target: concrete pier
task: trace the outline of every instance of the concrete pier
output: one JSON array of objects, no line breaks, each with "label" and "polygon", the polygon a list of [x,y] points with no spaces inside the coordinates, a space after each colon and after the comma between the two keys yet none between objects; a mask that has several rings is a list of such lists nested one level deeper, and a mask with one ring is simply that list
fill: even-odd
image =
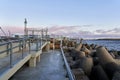
[{"label": "concrete pier", "polygon": [[34,68],[27,67],[25,64],[24,67],[23,67],[9,80],[34,80],[32,79],[37,80],[66,80],[66,76],[64,75],[66,75],[66,71],[64,67],[64,62],[61,54],[60,51],[56,51],[55,49],[54,53],[51,49],[51,51],[45,52],[41,54],[41,61],[39,62],[38,63],[36,67]]},{"label": "concrete pier", "polygon": [[[36,45],[35,44],[31,45],[30,54],[28,49],[19,51],[20,52],[16,52],[10,53],[13,55],[8,54],[7,56],[0,58],[0,80],[7,80],[17,72],[25,63],[29,62],[29,67],[36,67],[38,61],[39,63],[40,61],[40,56],[42,52],[42,50],[45,46],[46,48],[46,44],[48,46],[47,43],[49,42],[43,42],[41,46],[40,44],[38,48],[41,48],[37,50],[39,51],[36,51]],[[50,48],[46,49],[48,50]]]}]

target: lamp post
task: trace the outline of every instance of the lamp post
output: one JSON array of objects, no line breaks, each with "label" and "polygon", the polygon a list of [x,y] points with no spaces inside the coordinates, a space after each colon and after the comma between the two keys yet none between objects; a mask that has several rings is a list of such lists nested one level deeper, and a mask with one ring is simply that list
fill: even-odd
[{"label": "lamp post", "polygon": [[24,26],[24,35],[27,36],[28,36],[27,31],[27,19],[25,17]]}]

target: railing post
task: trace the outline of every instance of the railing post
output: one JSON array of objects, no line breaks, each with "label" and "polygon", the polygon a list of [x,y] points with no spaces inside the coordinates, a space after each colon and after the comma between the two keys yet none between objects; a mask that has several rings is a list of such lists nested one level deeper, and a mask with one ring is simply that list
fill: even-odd
[{"label": "railing post", "polygon": [[42,37],[41,35],[40,42],[40,48],[42,51]]},{"label": "railing post", "polygon": [[48,29],[46,29],[46,43],[47,41],[47,35]]},{"label": "railing post", "polygon": [[9,43],[7,43],[7,56],[9,53]]},{"label": "railing post", "polygon": [[10,42],[10,68],[12,68],[12,42]]},{"label": "railing post", "polygon": [[38,38],[36,41],[36,51],[38,51]]},{"label": "railing post", "polygon": [[31,44],[30,46],[31,41],[30,38],[28,43],[29,49],[29,55],[31,51]]},{"label": "railing post", "polygon": [[24,41],[25,49],[26,47],[26,39],[25,37]]},{"label": "railing post", "polygon": [[24,41],[23,39],[22,41],[21,47],[22,51],[22,60],[24,55],[23,54],[24,43],[23,45]]},{"label": "railing post", "polygon": [[21,51],[21,40],[19,40],[19,51]]}]

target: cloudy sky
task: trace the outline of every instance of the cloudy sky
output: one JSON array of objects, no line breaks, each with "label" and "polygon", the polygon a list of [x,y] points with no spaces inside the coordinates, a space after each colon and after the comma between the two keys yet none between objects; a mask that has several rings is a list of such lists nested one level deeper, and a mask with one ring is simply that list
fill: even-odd
[{"label": "cloudy sky", "polygon": [[111,37],[116,38],[120,38],[120,0],[0,0],[0,25],[8,34],[8,30],[12,33],[23,33],[23,28],[24,26],[23,21],[24,23],[24,18],[27,18],[28,23],[28,27],[40,28],[47,27],[49,28],[49,33],[51,34],[55,34],[78,37],[89,38],[103,38],[107,37],[107,38]]}]

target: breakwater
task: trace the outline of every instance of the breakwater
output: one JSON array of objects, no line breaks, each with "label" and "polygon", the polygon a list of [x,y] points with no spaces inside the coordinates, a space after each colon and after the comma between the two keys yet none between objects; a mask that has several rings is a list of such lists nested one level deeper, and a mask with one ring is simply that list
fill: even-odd
[{"label": "breakwater", "polygon": [[[65,48],[64,49],[65,55],[69,64],[70,67],[72,71],[75,76],[76,80],[120,80],[120,72],[119,74],[120,70],[120,53],[116,51],[110,51],[104,46],[97,45],[93,44],[82,43],[82,42],[81,40],[79,44],[73,44],[73,43],[70,45],[67,44]],[[64,43],[69,43],[69,41],[68,41],[63,40]]]}]

